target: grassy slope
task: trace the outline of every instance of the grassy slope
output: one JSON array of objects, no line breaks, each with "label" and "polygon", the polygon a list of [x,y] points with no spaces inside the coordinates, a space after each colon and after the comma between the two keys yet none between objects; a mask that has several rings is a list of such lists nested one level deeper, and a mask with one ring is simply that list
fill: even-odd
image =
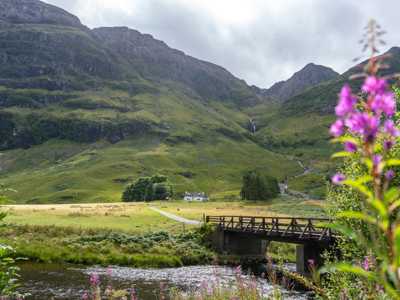
[{"label": "grassy slope", "polygon": [[[118,89],[106,88],[89,91],[73,92],[73,96],[65,95],[66,99],[50,103],[34,110],[15,106],[2,109],[18,116],[24,116],[33,112],[41,118],[59,120],[83,120],[99,124],[127,124],[138,121],[150,125],[150,131],[134,134],[115,144],[104,141],[92,143],[81,143],[64,140],[51,140],[25,150],[21,149],[5,151],[0,158],[0,180],[8,186],[15,188],[19,193],[10,194],[11,199],[19,203],[118,202],[125,185],[140,176],[158,173],[168,175],[175,187],[177,193],[187,191],[204,191],[212,195],[231,191],[237,197],[242,173],[248,170],[256,168],[280,179],[302,172],[300,166],[294,161],[288,160],[286,156],[269,151],[258,142],[258,137],[251,137],[246,127],[249,119],[249,112],[237,110],[233,104],[202,100],[189,94],[179,86],[170,83],[152,87],[159,92],[144,91],[134,94]],[[43,99],[50,96],[44,90],[15,90],[16,94]],[[184,173],[193,173],[191,178],[184,177]],[[13,95],[12,90],[6,93]]]},{"label": "grassy slope", "polygon": [[[99,143],[88,145],[75,144],[66,142],[53,141],[27,150],[16,150],[3,154],[2,161],[6,164],[15,166],[16,170],[3,179],[7,186],[17,187],[18,192],[9,194],[10,198],[20,203],[83,202],[110,202],[119,200],[125,185],[138,176],[148,175],[159,173],[167,175],[173,183],[175,191],[179,193],[188,190],[202,190],[212,194],[223,191],[236,190],[240,189],[241,174],[248,169],[263,166],[263,170],[281,178],[288,172],[295,173],[299,171],[297,165],[285,160],[285,157],[269,152],[250,142],[235,142],[226,138],[222,138],[213,145],[205,143],[195,144],[181,144],[173,146],[162,143],[156,137],[152,139],[147,137],[139,139],[121,142],[117,144]],[[184,172],[193,172],[193,178],[183,177]]]}]

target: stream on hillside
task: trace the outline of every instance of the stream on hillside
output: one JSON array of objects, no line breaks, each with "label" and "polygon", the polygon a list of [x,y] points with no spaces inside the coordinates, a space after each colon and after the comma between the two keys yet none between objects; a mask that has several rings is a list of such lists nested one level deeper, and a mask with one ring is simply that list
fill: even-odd
[{"label": "stream on hillside", "polygon": [[[31,294],[26,299],[38,300],[53,299],[81,299],[89,285],[89,276],[94,273],[98,274],[103,287],[111,283],[114,288],[127,289],[134,288],[140,300],[147,300],[160,299],[160,290],[163,286],[178,288],[184,291],[192,291],[198,289],[205,282],[217,282],[228,287],[235,279],[236,271],[233,267],[217,266],[196,266],[175,268],[159,269],[143,269],[124,267],[111,267],[107,268],[99,267],[90,267],[71,265],[28,263],[24,263],[20,265],[21,283],[20,292]],[[258,287],[263,294],[267,295],[271,293],[273,289],[272,285],[268,283],[266,279],[261,278],[257,278]],[[307,299],[307,296],[303,293],[281,289],[284,295],[284,299]],[[244,279],[249,275],[242,275]]]}]

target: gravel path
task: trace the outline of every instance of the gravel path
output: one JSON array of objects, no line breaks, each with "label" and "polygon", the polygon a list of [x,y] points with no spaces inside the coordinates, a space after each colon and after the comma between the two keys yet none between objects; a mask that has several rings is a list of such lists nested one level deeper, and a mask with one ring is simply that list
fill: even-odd
[{"label": "gravel path", "polygon": [[148,207],[152,210],[166,217],[178,222],[190,225],[200,225],[203,223],[201,222],[196,220],[192,220],[184,218],[168,212],[166,212],[155,207]]}]

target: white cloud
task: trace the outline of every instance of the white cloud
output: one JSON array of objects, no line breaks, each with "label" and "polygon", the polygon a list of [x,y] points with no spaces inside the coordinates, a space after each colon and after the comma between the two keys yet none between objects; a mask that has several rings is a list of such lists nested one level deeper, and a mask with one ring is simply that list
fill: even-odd
[{"label": "white cloud", "polygon": [[245,79],[248,83],[266,87],[279,80],[285,79],[309,62],[327,65],[342,73],[353,64],[352,59],[359,55],[360,47],[357,42],[362,33],[362,29],[370,17],[375,17],[389,33],[386,38],[389,46],[400,45],[400,33],[397,29],[397,13],[400,9],[400,1],[396,0],[377,1],[373,0],[356,1],[344,0],[215,0],[46,0],[46,2],[63,7],[81,18],[82,22],[90,27],[109,26],[127,26],[152,35],[164,41],[172,47],[180,49],[193,56],[221,65],[239,77]]}]

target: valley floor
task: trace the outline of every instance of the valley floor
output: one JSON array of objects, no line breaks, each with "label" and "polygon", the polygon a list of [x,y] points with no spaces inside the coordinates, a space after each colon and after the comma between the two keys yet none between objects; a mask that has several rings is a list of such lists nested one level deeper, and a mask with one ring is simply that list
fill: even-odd
[{"label": "valley floor", "polygon": [[167,201],[124,203],[74,204],[34,205],[5,205],[1,207],[8,212],[6,222],[21,225],[35,225],[69,227],[87,229],[99,229],[118,230],[133,233],[143,233],[161,230],[172,232],[180,232],[183,227],[188,228],[192,227],[175,221],[151,209],[151,206],[187,219],[202,221],[203,215],[234,215],[277,216],[320,217],[324,216],[324,201],[298,199],[288,196],[284,196],[270,201],[240,201],[224,202],[220,201],[200,202]]},{"label": "valley floor", "polygon": [[[286,196],[267,202],[219,202],[191,203],[179,201],[140,203],[69,204],[51,205],[10,205],[2,206],[2,210],[7,211],[6,226],[0,228],[1,235],[0,242],[13,246],[17,250],[16,255],[33,261],[82,264],[121,265],[136,267],[173,267],[217,262],[221,260],[207,245],[207,227],[201,227],[195,222],[188,224],[182,220],[202,220],[204,215],[244,215],[267,216],[310,216],[319,217],[324,216],[323,201],[305,201]],[[287,244],[271,245],[268,250],[271,257],[288,261],[294,261],[294,246]]]}]

